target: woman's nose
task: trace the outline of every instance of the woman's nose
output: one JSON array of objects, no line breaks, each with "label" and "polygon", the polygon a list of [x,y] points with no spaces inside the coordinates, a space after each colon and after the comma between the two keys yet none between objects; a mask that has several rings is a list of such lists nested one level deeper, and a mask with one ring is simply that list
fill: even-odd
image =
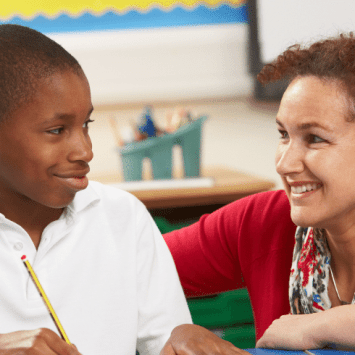
[{"label": "woman's nose", "polygon": [[80,132],[80,133],[73,135],[72,139],[70,143],[70,149],[68,157],[69,160],[73,162],[76,161],[82,161],[88,163],[93,159],[93,155],[92,146],[91,140],[88,134],[84,132]]},{"label": "woman's nose", "polygon": [[278,174],[283,175],[288,175],[297,173],[301,173],[304,169],[304,154],[302,149],[295,144],[280,144],[277,150],[275,162],[276,162],[276,170]]}]

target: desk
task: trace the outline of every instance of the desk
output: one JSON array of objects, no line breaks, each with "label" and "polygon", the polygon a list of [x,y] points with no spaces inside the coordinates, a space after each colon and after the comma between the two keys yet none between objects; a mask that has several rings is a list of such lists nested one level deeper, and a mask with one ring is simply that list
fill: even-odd
[{"label": "desk", "polygon": [[[244,349],[247,351],[251,354],[256,355],[273,355],[271,354],[278,355],[305,355],[307,354],[303,351],[288,351],[284,350],[264,349]],[[316,355],[333,355],[350,354],[354,354],[353,352],[345,351],[325,350],[326,349],[316,350],[312,350],[314,349],[308,351]]]},{"label": "desk", "polygon": [[[175,218],[178,221],[190,219],[196,219],[205,213],[209,213],[222,206],[243,197],[256,193],[272,189],[275,185],[272,181],[258,177],[236,171],[223,167],[207,167],[202,169],[202,176],[211,177],[215,179],[215,185],[212,187],[182,189],[151,190],[147,191],[133,191],[132,193],[143,202],[153,215],[162,216],[173,222]],[[89,179],[108,184],[123,181],[119,174],[106,174],[104,175],[89,175]],[[181,177],[181,173],[175,172],[173,176],[177,178]]]}]

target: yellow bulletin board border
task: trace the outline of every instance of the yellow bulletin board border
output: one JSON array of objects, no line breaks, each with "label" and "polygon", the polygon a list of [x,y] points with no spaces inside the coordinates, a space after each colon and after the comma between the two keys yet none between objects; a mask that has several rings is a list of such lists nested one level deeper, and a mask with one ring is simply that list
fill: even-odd
[{"label": "yellow bulletin board border", "polygon": [[123,14],[129,11],[134,10],[144,13],[148,12],[153,8],[168,11],[177,6],[187,9],[192,9],[198,6],[203,5],[210,8],[215,8],[222,5],[228,5],[232,7],[237,7],[246,3],[246,0],[231,0],[227,1],[213,0],[197,1],[199,0],[182,0],[178,1],[170,0],[137,0],[133,1],[127,0],[87,0],[83,1],[61,0],[51,0],[53,1],[43,0],[30,1],[22,0],[13,0],[0,7],[0,18],[4,21],[16,16],[26,19],[30,19],[40,15],[45,16],[49,18],[53,18],[61,14],[66,14],[73,17],[77,17],[85,13],[89,13],[97,15],[101,15],[109,11]]},{"label": "yellow bulletin board border", "polygon": [[[205,25],[210,25],[244,23],[248,23],[247,6],[246,1],[240,0],[233,0],[229,2],[218,2],[214,0],[208,2],[186,1],[180,2],[166,1],[154,2],[150,1],[130,3],[128,8],[127,2],[97,2],[92,4],[87,1],[83,3],[78,3],[74,6],[65,0],[68,4],[64,2],[54,2],[49,9],[47,1],[39,0],[35,5],[18,0],[14,0],[13,4],[4,12],[5,7],[0,7],[0,24],[8,23],[21,25],[30,27],[44,33],[61,33],[140,29],[170,27]],[[111,7],[116,4],[119,9]],[[135,3],[136,8],[132,7]]]}]

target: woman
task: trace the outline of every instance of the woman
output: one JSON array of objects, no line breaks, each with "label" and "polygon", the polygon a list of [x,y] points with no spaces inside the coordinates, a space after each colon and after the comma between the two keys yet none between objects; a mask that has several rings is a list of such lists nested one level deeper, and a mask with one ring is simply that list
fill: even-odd
[{"label": "woman", "polygon": [[[276,169],[283,181],[285,192],[276,191],[259,194],[235,202],[208,216],[203,216],[199,222],[192,226],[166,235],[166,241],[174,257],[185,292],[188,296],[220,292],[245,286],[249,291],[255,317],[257,336],[257,347],[266,347],[290,349],[309,349],[335,345],[339,347],[355,349],[355,307],[350,303],[355,303],[355,107],[355,38],[350,34],[318,42],[305,49],[297,45],[289,48],[271,64],[264,67],[258,77],[262,84],[287,77],[290,83],[282,98],[276,120],[277,128],[280,133],[280,141],[276,155]],[[176,328],[164,349],[165,354],[212,353],[209,348],[214,347],[214,353],[228,354],[239,353],[238,349],[214,337],[200,327],[188,325]],[[201,341],[192,340],[191,336],[198,337]]]}]

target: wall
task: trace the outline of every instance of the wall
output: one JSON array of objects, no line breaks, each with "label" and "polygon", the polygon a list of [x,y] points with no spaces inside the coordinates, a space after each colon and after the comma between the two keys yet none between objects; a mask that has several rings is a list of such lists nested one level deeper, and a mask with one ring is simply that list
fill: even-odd
[{"label": "wall", "polygon": [[53,34],[49,36],[62,45],[79,60],[91,84],[94,105],[131,103],[136,102],[191,100],[204,98],[227,98],[237,96],[247,96],[251,94],[252,84],[247,65],[247,24],[222,24],[186,27],[173,27],[119,31],[113,31],[85,33]]},{"label": "wall", "polygon": [[353,15],[355,10],[355,4],[353,0],[344,0],[340,1],[328,0],[315,0],[311,1],[307,0],[288,1],[282,0],[257,0],[259,38],[261,50],[261,62],[267,63],[273,60],[288,47],[296,43],[308,44],[321,39],[331,36],[335,36],[343,32],[349,32],[354,30],[355,20]]}]

